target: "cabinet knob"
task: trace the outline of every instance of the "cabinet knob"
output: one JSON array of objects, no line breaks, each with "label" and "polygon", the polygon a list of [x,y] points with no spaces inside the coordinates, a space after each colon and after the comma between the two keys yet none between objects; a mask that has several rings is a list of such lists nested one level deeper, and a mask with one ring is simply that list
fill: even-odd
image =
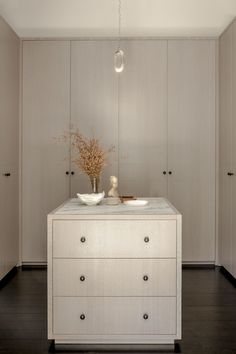
[{"label": "cabinet knob", "polygon": [[231,172],[228,172],[227,175],[229,176],[233,176],[235,174]]},{"label": "cabinet knob", "polygon": [[163,171],[163,175],[166,175],[166,171]]},{"label": "cabinet knob", "polygon": [[144,242],[147,243],[149,242],[149,237],[146,236],[144,239]]},{"label": "cabinet knob", "polygon": [[148,279],[149,279],[147,275],[144,275],[143,278],[144,281],[148,281]]},{"label": "cabinet knob", "polygon": [[69,171],[66,171],[66,175],[69,175]]},{"label": "cabinet knob", "polygon": [[73,171],[71,171],[71,175],[74,175],[76,173]]},{"label": "cabinet knob", "polygon": [[81,320],[84,320],[85,319],[85,315],[83,314],[81,314],[80,317]]},{"label": "cabinet knob", "polygon": [[86,239],[85,237],[81,237],[80,241],[83,243],[87,240]]},{"label": "cabinet knob", "polygon": [[83,276],[80,276],[80,281],[82,281],[82,283],[85,279],[85,276],[81,275]]},{"label": "cabinet knob", "polygon": [[148,315],[146,312],[143,316],[143,319],[146,320],[147,320],[149,316]]},{"label": "cabinet knob", "polygon": [[172,175],[172,171],[167,172],[170,174],[168,175]]},{"label": "cabinet knob", "polygon": [[6,178],[7,177],[12,176],[10,175],[12,174],[8,172],[3,174]]}]

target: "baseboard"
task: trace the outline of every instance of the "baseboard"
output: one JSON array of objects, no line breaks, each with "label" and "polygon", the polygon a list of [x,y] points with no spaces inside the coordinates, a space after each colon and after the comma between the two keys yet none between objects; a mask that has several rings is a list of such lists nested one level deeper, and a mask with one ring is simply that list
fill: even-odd
[{"label": "baseboard", "polygon": [[229,282],[235,287],[236,287],[236,279],[227,269],[222,266],[220,267],[220,271]]},{"label": "baseboard", "polygon": [[181,353],[180,344],[176,342],[172,344],[154,344],[156,345],[150,344],[86,344],[59,344],[52,341],[49,348],[49,353],[91,353],[158,353],[171,353],[169,352],[177,353]]},{"label": "baseboard", "polygon": [[7,285],[12,279],[16,274],[17,272],[17,268],[16,266],[12,268],[0,281],[0,289],[1,289]]},{"label": "baseboard", "polygon": [[22,270],[27,270],[46,269],[47,267],[47,262],[43,261],[23,261],[21,267]]},{"label": "baseboard", "polygon": [[211,263],[182,263],[182,269],[215,269],[215,264]]},{"label": "baseboard", "polygon": [[23,271],[26,270],[34,270],[47,269],[47,264],[45,263],[23,263],[21,267],[21,268]]},{"label": "baseboard", "polygon": [[[215,268],[215,264],[211,262],[207,263],[209,262],[183,262],[182,264],[182,268],[185,269],[198,269],[200,268],[213,269]],[[47,267],[47,263],[45,262],[22,262],[21,268],[22,270],[41,269],[46,269]]]}]

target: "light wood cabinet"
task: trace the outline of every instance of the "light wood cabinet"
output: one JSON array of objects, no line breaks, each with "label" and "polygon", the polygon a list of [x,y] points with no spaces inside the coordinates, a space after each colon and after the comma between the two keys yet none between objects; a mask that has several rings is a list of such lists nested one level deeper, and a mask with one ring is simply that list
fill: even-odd
[{"label": "light wood cabinet", "polygon": [[135,40],[131,41],[123,41],[121,45],[125,53],[125,69],[119,77],[119,160],[119,187],[122,195],[134,195],[146,197],[167,196],[167,179],[163,172],[167,170],[167,87],[167,41],[157,40]]},{"label": "light wood cabinet", "polygon": [[209,40],[170,40],[168,44],[168,172],[168,196],[169,200],[178,207],[183,216],[183,261],[190,262],[214,263],[215,259],[215,132],[215,107],[216,103],[215,96],[215,75],[216,71],[215,58],[216,52],[215,41]]},{"label": "light wood cabinet", "polygon": [[122,41],[122,47],[125,53],[126,63],[124,71],[120,77],[119,114],[119,166],[120,188],[122,194],[130,194],[145,196],[165,196],[178,207],[183,215],[183,261],[187,263],[215,263],[215,157],[215,153],[216,59],[216,42],[212,40],[179,40],[153,41]]},{"label": "light wood cabinet", "polygon": [[65,144],[56,140],[63,134],[69,130],[70,108],[70,41],[23,41],[23,99],[22,156],[22,261],[29,263],[38,263],[46,261],[46,214],[70,196],[70,185],[69,176],[65,172],[70,170],[70,148],[69,143]]},{"label": "light wood cabinet", "polygon": [[220,171],[219,213],[220,258],[221,265],[236,278],[236,223],[235,219],[236,205],[236,129],[236,106],[235,102],[236,92],[236,66],[235,62],[236,58],[236,25],[235,20],[221,36],[219,42],[220,76],[219,80],[220,84],[219,104],[220,110],[220,124],[219,128],[220,146],[220,163],[219,167]]},{"label": "light wood cabinet", "polygon": [[9,26],[0,17],[0,111],[0,202],[0,223],[1,227],[0,232],[0,280],[18,263],[19,257],[19,72],[20,66],[19,62],[20,56],[20,43],[19,39]]},{"label": "light wood cabinet", "polygon": [[[142,220],[133,222],[107,221],[105,225],[100,221],[94,221],[92,220],[88,223],[84,221],[77,222],[68,220],[63,222],[59,220],[54,223],[54,234],[55,239],[53,253],[54,257],[78,257],[83,258],[92,257],[99,258],[103,257],[107,258],[108,254],[112,257],[119,258],[123,257],[134,258],[144,254],[148,257],[174,257],[176,249],[176,225],[175,221],[150,221],[148,224]],[[127,239],[126,234],[132,229],[133,236],[132,240]],[[70,241],[66,245],[64,241],[66,233]],[[143,243],[146,236],[148,236],[145,249],[143,247]],[[83,243],[79,236],[87,235]],[[130,242],[136,247],[127,247]],[[111,227],[114,229],[111,236]]]},{"label": "light wood cabinet", "polygon": [[231,211],[232,197],[232,179],[226,174],[232,170],[232,163],[231,159],[232,149],[231,143],[232,115],[232,27],[230,26],[220,38],[219,47],[219,61],[220,69],[219,73],[220,91],[219,111],[220,115],[219,134],[219,147],[220,145],[219,154],[220,159],[219,164],[220,175],[219,176],[220,183],[219,194],[219,226],[220,248],[220,259],[221,263],[228,271],[232,272],[232,256],[231,252],[232,248],[231,242],[232,232],[232,215]]},{"label": "light wood cabinet", "polygon": [[[118,94],[117,90],[118,86],[117,76],[114,71],[113,60],[114,53],[116,49],[116,42],[105,40],[89,41],[71,41],[71,126],[73,130],[79,129],[82,134],[91,137],[99,138],[103,147],[107,148],[111,146],[115,146],[115,151],[109,157],[109,163],[101,177],[100,186],[101,190],[107,190],[109,183],[109,176],[113,175],[118,176],[118,109],[117,98]],[[91,189],[89,178],[84,174],[79,172],[73,161],[74,156],[72,150],[72,169],[75,173],[71,179],[71,196],[74,197],[80,190],[84,193],[90,193]]]},{"label": "light wood cabinet", "polygon": [[[88,335],[88,341],[90,336],[93,343],[93,335],[97,336],[98,345],[100,340],[109,342],[109,336],[114,335],[119,336],[118,343],[122,343],[123,336],[129,335],[131,343],[136,343],[135,338],[139,335],[144,343],[150,343],[145,339],[144,335],[153,335],[158,345],[158,336],[171,336],[175,337],[176,331],[176,302],[174,297],[161,297],[157,298],[149,297],[145,298],[135,297],[131,299],[128,297],[98,297],[94,298],[56,297],[54,301],[53,324],[54,322],[54,336],[61,335],[68,339],[72,335],[77,336]],[[149,317],[146,321],[143,317],[147,312]],[[81,314],[85,313],[85,319],[81,320]],[[78,339],[78,344],[82,341]],[[169,338],[166,343],[169,344]]]},{"label": "light wood cabinet", "polygon": [[[150,259],[136,258],[112,258],[68,259],[54,258],[53,263],[53,292],[55,296],[176,296],[176,288],[175,284],[176,270],[176,258],[170,258]],[[126,254],[120,250],[120,254],[124,257]],[[147,257],[144,250],[142,257]],[[112,252],[106,256],[112,257]],[[111,278],[111,268],[113,276]],[[96,287],[93,286],[96,282]],[[176,250],[174,255],[176,257]],[[61,280],[63,277],[63,283]]]},{"label": "light wood cabinet", "polygon": [[233,40],[232,49],[232,128],[231,132],[232,150],[232,171],[230,171],[234,174],[230,176],[232,181],[232,274],[236,279],[236,216],[235,218],[236,212],[236,21],[234,21],[232,25],[232,42]]},{"label": "light wood cabinet", "polygon": [[79,204],[78,199],[70,200],[53,212],[48,215],[48,337],[58,343],[97,343],[111,343],[115,344],[128,343],[137,343],[174,344],[175,339],[181,339],[181,216],[169,202],[161,198],[150,198],[148,206],[142,208],[130,209],[123,205],[109,207],[103,202],[100,206],[89,207]]},{"label": "light wood cabinet", "polygon": [[23,262],[46,262],[46,229],[45,216],[47,212],[69,196],[75,196],[77,192],[90,192],[89,179],[84,174],[79,172],[73,162],[73,155],[69,145],[56,143],[53,138],[71,129],[79,129],[84,135],[99,137],[104,146],[115,145],[116,152],[110,156],[110,161],[103,174],[101,188],[107,191],[109,187],[109,175],[118,175],[120,193],[149,197],[167,197],[180,208],[184,218],[183,243],[183,260],[187,262],[214,263],[215,259],[215,78],[215,40],[122,40],[122,46],[125,52],[125,68],[121,76],[114,72],[113,55],[116,48],[116,42],[109,40],[74,40],[70,41],[23,41],[23,156],[22,177],[23,211],[22,218]]}]

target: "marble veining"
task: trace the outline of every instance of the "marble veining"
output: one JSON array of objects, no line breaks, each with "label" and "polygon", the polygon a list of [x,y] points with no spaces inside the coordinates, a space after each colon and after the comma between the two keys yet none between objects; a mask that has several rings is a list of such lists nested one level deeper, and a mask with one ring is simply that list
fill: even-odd
[{"label": "marble veining", "polygon": [[140,207],[128,206],[123,204],[115,205],[107,205],[105,198],[99,205],[93,206],[87,206],[81,203],[78,198],[74,198],[67,201],[61,206],[50,214],[57,215],[131,215],[129,214],[138,215],[175,215],[179,214],[177,210],[164,198],[139,198],[144,199],[149,201],[148,206]]}]

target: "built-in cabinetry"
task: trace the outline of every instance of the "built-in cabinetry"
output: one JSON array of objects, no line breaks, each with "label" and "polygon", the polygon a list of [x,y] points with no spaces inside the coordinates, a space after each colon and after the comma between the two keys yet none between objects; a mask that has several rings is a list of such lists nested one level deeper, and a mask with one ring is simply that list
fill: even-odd
[{"label": "built-in cabinetry", "polygon": [[70,152],[69,143],[61,143],[57,139],[69,129],[70,93],[70,43],[66,41],[23,41],[23,94],[22,165],[22,258],[29,263],[46,261],[46,215],[53,208],[68,198],[70,191],[70,184],[69,180],[70,166],[69,156]]},{"label": "built-in cabinetry", "polygon": [[0,280],[18,263],[19,255],[19,182],[19,123],[19,70],[20,66],[19,61],[19,55],[20,43],[19,39],[9,26],[5,22],[0,16],[0,110],[0,226]]},{"label": "built-in cabinetry", "polygon": [[161,198],[154,198],[149,200],[149,205],[144,208],[131,209],[124,205],[108,207],[104,205],[93,207],[87,207],[78,203],[76,199],[70,200],[48,216],[48,339],[54,339],[56,343],[117,344],[131,343],[136,344],[173,344],[175,339],[181,339],[181,215],[165,200]]},{"label": "built-in cabinetry", "polygon": [[129,194],[145,196],[167,196],[170,201],[178,207],[183,216],[183,261],[188,262],[214,263],[215,258],[215,115],[216,95],[215,91],[216,83],[216,42],[212,40],[182,40],[150,41],[123,41],[122,46],[126,55],[126,64],[124,72],[120,75],[119,122],[119,167],[120,187],[122,194]]},{"label": "built-in cabinetry", "polygon": [[219,169],[220,173],[219,207],[219,225],[220,247],[220,257],[221,265],[235,277],[236,277],[236,192],[236,104],[236,30],[236,25],[235,20],[220,37],[219,46],[219,84],[219,111],[220,115],[219,136],[219,154],[220,158]]},{"label": "built-in cabinetry", "polygon": [[183,260],[187,262],[203,262],[207,263],[215,261],[215,191],[216,187],[215,176],[215,119],[216,95],[215,91],[216,83],[216,42],[211,40],[170,40],[168,44],[168,168],[169,172],[168,185],[168,197],[171,202],[178,207],[183,216]]},{"label": "built-in cabinetry", "polygon": [[118,175],[120,193],[141,196],[167,196],[179,209],[183,216],[183,261],[190,262],[214,263],[215,258],[215,75],[216,41],[205,40],[123,40],[121,44],[125,54],[125,70],[120,74],[114,73],[113,56],[117,43],[108,40],[38,41],[23,41],[23,166],[22,170],[23,192],[22,216],[23,262],[46,262],[46,223],[45,215],[59,203],[77,192],[88,192],[90,188],[88,178],[78,172],[73,163],[73,156],[69,146],[62,143],[55,142],[53,138],[68,130],[79,128],[82,133],[99,137],[105,146],[114,144],[116,149],[102,178],[102,188],[107,190],[109,186],[109,175]]},{"label": "built-in cabinetry", "polygon": [[[109,176],[118,174],[118,121],[117,117],[118,111],[117,90],[118,86],[117,77],[114,72],[113,59],[113,55],[116,49],[116,42],[104,40],[97,41],[71,41],[71,127],[75,129],[79,128],[82,133],[88,136],[94,136],[99,138],[104,147],[115,145],[115,151],[109,157],[110,162],[101,177],[100,188],[106,190],[109,183]],[[91,192],[90,181],[84,173],[79,173],[72,161],[72,170],[75,172],[71,181],[71,195],[75,196],[78,191]],[[72,152],[72,159],[73,161],[73,150]]]},{"label": "built-in cabinetry", "polygon": [[120,190],[122,194],[145,196],[167,196],[167,183],[168,177],[162,173],[168,169],[167,165],[168,161],[167,154],[167,109],[168,105],[167,100],[167,41],[161,41],[143,40],[141,41],[122,41],[122,47],[125,53],[126,61],[126,65],[123,73],[119,77],[120,92],[119,95],[119,176]]}]

